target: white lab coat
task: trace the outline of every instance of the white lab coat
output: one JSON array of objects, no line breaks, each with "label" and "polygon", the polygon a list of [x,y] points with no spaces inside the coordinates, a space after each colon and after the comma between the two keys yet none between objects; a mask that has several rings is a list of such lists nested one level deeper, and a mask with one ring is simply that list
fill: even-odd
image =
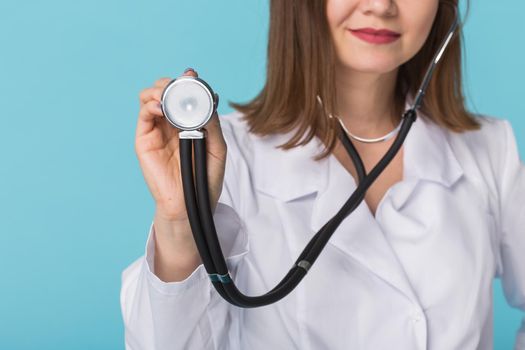
[{"label": "white lab coat", "polygon": [[[511,123],[503,119],[479,116],[483,128],[459,135],[439,127],[420,115],[404,142],[404,178],[388,190],[379,204],[374,218],[365,201],[344,220],[299,286],[281,301],[265,307],[244,309],[232,306],[220,297],[212,286],[202,264],[184,281],[165,283],[154,274],[154,230],[151,224],[144,254],[122,272],[121,304],[127,349],[287,349],[313,350],[326,349],[421,349],[450,350],[491,349],[493,340],[492,283],[494,277],[501,278],[508,304],[525,311],[525,168],[520,159]],[[259,295],[272,289],[288,271],[309,240],[340,208],[356,188],[355,180],[333,156],[317,163],[310,158],[323,148],[317,137],[305,146],[285,151],[274,147],[285,142],[293,133],[262,138],[249,133],[239,112],[219,116],[228,149],[224,187],[214,217],[230,271],[239,289],[249,295]],[[525,349],[525,321],[517,333],[515,349]]]}]

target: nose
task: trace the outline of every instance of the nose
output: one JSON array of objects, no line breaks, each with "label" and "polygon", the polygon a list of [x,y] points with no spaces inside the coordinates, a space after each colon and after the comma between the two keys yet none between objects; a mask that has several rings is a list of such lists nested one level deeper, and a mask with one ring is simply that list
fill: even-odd
[{"label": "nose", "polygon": [[366,14],[374,14],[378,16],[395,16],[397,13],[397,7],[394,0],[363,0],[360,5],[362,11]]}]

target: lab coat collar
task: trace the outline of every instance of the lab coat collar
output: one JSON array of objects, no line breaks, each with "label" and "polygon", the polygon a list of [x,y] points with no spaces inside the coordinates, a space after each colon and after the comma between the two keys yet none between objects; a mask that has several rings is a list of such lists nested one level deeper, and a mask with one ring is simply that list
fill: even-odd
[{"label": "lab coat collar", "polygon": [[[285,202],[291,202],[305,196],[316,194],[309,222],[312,234],[316,232],[337,213],[357,187],[353,178],[332,154],[323,160],[316,162],[311,158],[322,150],[323,144],[317,137],[306,145],[285,151],[279,149],[269,150],[287,140],[292,133],[269,136],[261,142],[255,143],[254,164],[255,185],[258,190]],[[398,185],[396,195],[390,198],[395,209],[402,215],[401,210],[410,198],[418,183],[422,181],[430,181],[440,184],[446,188],[453,186],[464,173],[450,145],[447,132],[420,113],[404,141],[404,169],[403,180],[391,187]],[[417,298],[402,266],[386,238],[381,225],[363,200],[357,208],[343,221],[328,242],[397,289],[413,302],[418,303]],[[304,245],[310,239],[311,235],[305,237]],[[377,209],[377,215],[381,207],[381,202]]]},{"label": "lab coat collar", "polygon": [[[275,147],[283,144],[291,138],[294,132],[284,134],[273,134],[265,137],[254,144],[254,168],[255,186],[260,191],[286,202],[298,199],[303,196],[325,191],[329,185],[330,166],[337,159],[332,154],[320,161],[316,162],[311,158],[323,150],[323,145],[319,138],[315,137],[308,144],[284,151]],[[432,181],[449,188],[462,176],[463,170],[452,149],[446,130],[440,127],[419,111],[418,117],[412,126],[404,142],[404,158],[403,181],[415,182],[420,181]],[[404,205],[410,193],[406,192],[396,198],[395,203],[398,210]],[[346,177],[355,184],[350,174],[346,173]]]}]

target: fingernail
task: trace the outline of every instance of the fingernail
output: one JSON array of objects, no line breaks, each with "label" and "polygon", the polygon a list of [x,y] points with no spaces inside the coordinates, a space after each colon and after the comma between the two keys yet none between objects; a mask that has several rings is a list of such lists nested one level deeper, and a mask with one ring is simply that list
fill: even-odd
[{"label": "fingernail", "polygon": [[189,71],[194,71],[194,69],[190,67],[189,67],[185,69],[184,73],[187,73]]}]

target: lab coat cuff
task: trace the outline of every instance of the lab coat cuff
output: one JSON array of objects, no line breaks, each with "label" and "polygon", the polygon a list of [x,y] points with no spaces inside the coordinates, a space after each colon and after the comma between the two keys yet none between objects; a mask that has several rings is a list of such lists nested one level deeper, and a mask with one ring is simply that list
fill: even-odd
[{"label": "lab coat cuff", "polygon": [[[218,201],[213,217],[216,226],[218,237],[230,275],[234,277],[239,263],[249,251],[249,242],[245,227],[234,209],[229,205]],[[165,282],[161,280],[154,274],[155,232],[153,221],[150,228],[145,250],[145,262],[148,278],[151,284],[160,292],[166,294],[176,294],[195,285],[202,286],[207,283],[211,285],[210,279],[202,262],[186,279],[176,282]]]},{"label": "lab coat cuff", "polygon": [[195,285],[202,285],[207,282],[207,274],[202,263],[187,277],[181,281],[169,282],[162,281],[154,272],[155,236],[155,231],[153,221],[150,227],[145,249],[145,256],[144,263],[148,280],[151,285],[159,292],[163,294],[170,295],[178,294],[179,293],[190,288]]}]

